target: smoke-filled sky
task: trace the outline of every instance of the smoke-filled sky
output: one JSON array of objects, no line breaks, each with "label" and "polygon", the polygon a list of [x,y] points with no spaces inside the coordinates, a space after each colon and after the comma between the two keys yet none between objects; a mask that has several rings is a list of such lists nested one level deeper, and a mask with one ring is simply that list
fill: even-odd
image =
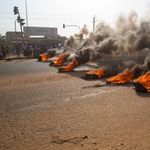
[{"label": "smoke-filled sky", "polygon": [[[139,20],[143,19],[143,21],[150,21],[150,1],[148,0],[98,0],[94,0],[90,1],[84,0],[77,0],[73,1],[69,0],[0,0],[0,34],[4,35],[8,31],[14,31],[14,22],[18,15],[14,15],[13,10],[14,6],[18,6],[20,14],[22,18],[26,19],[26,9],[25,5],[25,1],[27,1],[28,21],[28,26],[47,27],[54,27],[58,28],[58,35],[70,37],[69,36],[79,32],[79,29],[76,27],[67,27],[63,30],[63,24],[70,25],[77,25],[81,28],[86,24],[90,32],[93,30],[93,23],[92,23],[94,15],[96,16],[96,25],[100,21],[104,21],[112,26],[115,24],[116,20],[120,13],[124,13],[124,15],[128,15],[131,11],[135,11],[137,13]],[[18,23],[17,25],[17,31],[21,31]]]}]

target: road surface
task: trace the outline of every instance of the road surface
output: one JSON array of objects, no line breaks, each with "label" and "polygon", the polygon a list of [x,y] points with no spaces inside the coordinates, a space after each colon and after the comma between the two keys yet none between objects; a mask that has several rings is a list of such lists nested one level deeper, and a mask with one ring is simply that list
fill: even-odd
[{"label": "road surface", "polygon": [[[132,83],[116,86],[109,86],[105,84],[106,78],[102,78],[98,80],[83,80],[81,77],[87,72],[81,67],[74,72],[64,73],[58,73],[58,67],[50,67],[48,62],[39,62],[35,59],[30,60],[13,60],[9,62],[3,61],[0,62],[0,113],[1,117],[0,122],[0,149],[3,150],[51,150],[108,150],[133,150],[150,150],[150,93],[136,93]],[[91,87],[96,84],[105,85],[101,87]]]}]

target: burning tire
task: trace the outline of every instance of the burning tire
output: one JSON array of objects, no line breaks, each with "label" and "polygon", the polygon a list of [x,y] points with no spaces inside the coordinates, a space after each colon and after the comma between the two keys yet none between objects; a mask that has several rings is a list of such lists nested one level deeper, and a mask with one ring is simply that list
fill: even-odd
[{"label": "burning tire", "polygon": [[148,72],[143,76],[140,76],[138,79],[134,80],[133,85],[134,83],[135,89],[138,93],[139,92],[150,92],[150,71]]},{"label": "burning tire", "polygon": [[42,58],[39,54],[38,59],[38,61],[42,61]]},{"label": "burning tire", "polygon": [[133,75],[131,71],[127,69],[122,73],[120,73],[116,76],[114,76],[112,77],[107,79],[106,82],[108,84],[123,84],[129,81],[133,78]]},{"label": "burning tire", "polygon": [[74,68],[78,66],[78,63],[75,59],[72,63],[68,64],[68,66],[67,67],[63,66],[58,69],[59,72],[69,72],[73,70]]},{"label": "burning tire", "polygon": [[106,84],[111,84],[112,82],[111,81],[107,81],[106,79]]},{"label": "burning tire", "polygon": [[148,92],[146,88],[145,88],[139,83],[134,83],[133,81],[133,85],[135,86],[135,91],[137,92],[141,92],[145,93]]},{"label": "burning tire", "polygon": [[82,78],[86,79],[98,79],[98,76],[95,74],[90,74],[86,73],[85,75],[86,76]]},{"label": "burning tire", "polygon": [[63,64],[63,63],[67,61],[67,57],[69,56],[66,55],[60,55],[58,59],[56,61],[52,61],[50,64],[50,66],[59,66]]},{"label": "burning tire", "polygon": [[51,62],[50,62],[49,66],[54,66],[55,63],[53,61]]},{"label": "burning tire", "polygon": [[85,74],[84,79],[98,79],[104,76],[106,71],[106,68],[104,67],[102,67],[96,71],[90,71]]}]

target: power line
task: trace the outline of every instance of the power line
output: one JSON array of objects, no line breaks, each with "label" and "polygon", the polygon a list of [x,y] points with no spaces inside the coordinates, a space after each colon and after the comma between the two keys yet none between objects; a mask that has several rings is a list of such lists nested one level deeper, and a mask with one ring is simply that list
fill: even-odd
[{"label": "power line", "polygon": [[11,12],[0,12],[0,13],[7,14],[14,14]]},{"label": "power line", "polygon": [[[39,13],[41,14],[34,13],[30,13],[30,15],[48,15],[48,17],[50,13]],[[7,14],[14,14],[11,12],[0,12],[0,13]],[[26,12],[21,12],[21,14],[26,14]],[[64,14],[64,16],[65,16],[65,15]]]}]

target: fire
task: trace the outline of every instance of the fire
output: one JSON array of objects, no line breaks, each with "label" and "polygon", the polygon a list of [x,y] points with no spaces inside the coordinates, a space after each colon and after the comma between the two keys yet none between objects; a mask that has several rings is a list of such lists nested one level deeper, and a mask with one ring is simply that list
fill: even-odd
[{"label": "fire", "polygon": [[140,76],[138,79],[134,80],[134,83],[139,83],[146,89],[147,89],[148,92],[150,92],[150,71],[148,72],[143,76]]},{"label": "fire", "polygon": [[66,61],[66,57],[68,56],[64,55],[60,55],[58,59],[56,60],[58,61],[53,61],[51,62],[51,66],[59,66]]},{"label": "fire", "polygon": [[105,81],[110,82],[112,83],[110,84],[122,84],[126,82],[127,82],[133,78],[133,73],[131,73],[131,71],[127,69],[126,68],[126,72],[125,70],[124,72],[119,74],[116,76],[110,78]]},{"label": "fire", "polygon": [[100,78],[105,75],[105,70],[106,69],[102,68],[100,69],[96,72],[92,71],[87,72],[86,74],[95,74],[99,77],[97,78]]},{"label": "fire", "polygon": [[51,57],[50,54],[44,55],[46,54],[42,54],[38,56],[41,56],[42,61],[46,61],[47,59]]},{"label": "fire", "polygon": [[59,71],[62,72],[68,72],[73,70],[78,64],[78,63],[75,59],[74,61],[67,66],[68,67],[63,66],[59,68]]}]

